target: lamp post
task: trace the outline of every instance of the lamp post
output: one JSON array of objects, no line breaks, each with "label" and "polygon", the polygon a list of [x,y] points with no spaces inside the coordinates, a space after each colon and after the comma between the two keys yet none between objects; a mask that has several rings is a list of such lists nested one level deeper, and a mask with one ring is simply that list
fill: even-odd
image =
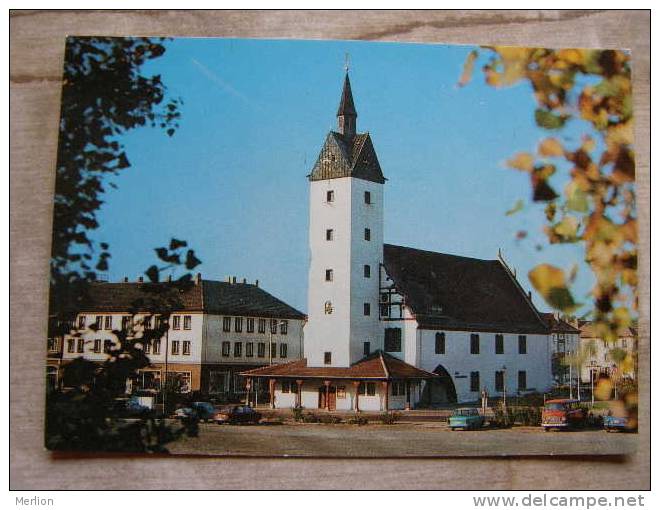
[{"label": "lamp post", "polygon": [[569,397],[572,401],[573,397],[573,385],[572,366],[571,351],[568,352],[569,358]]},{"label": "lamp post", "polygon": [[508,421],[508,415],[506,405],[506,398],[507,394],[506,387],[506,378],[507,368],[504,364],[502,367],[503,377],[503,409],[505,417],[505,421]]}]

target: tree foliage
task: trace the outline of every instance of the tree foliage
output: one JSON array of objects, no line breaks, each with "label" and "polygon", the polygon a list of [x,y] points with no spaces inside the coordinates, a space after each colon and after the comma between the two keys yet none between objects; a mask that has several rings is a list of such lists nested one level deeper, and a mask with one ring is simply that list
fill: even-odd
[{"label": "tree foliage", "polygon": [[94,37],[69,37],[67,41],[65,52],[54,203],[51,271],[52,283],[61,283],[79,279],[94,280],[96,271],[107,271],[109,255],[107,244],[101,244],[101,250],[96,261],[89,232],[98,228],[97,214],[106,188],[106,176],[118,174],[131,165],[118,136],[140,126],[161,127],[172,137],[178,126],[180,99],[166,99],[166,88],[159,75],[145,76],[142,70],[143,64],[164,54],[163,39]]},{"label": "tree foliage", "polygon": [[[625,51],[605,50],[489,47],[482,49],[488,55],[483,71],[487,85],[499,88],[526,82],[531,85],[537,106],[534,112],[535,124],[548,131],[548,137],[542,140],[534,150],[516,153],[508,160],[508,167],[529,174],[532,201],[545,203],[546,224],[543,229],[549,243],[579,243],[584,246],[585,259],[595,276],[596,282],[591,292],[593,303],[591,311],[598,336],[612,342],[632,323],[637,306],[637,215],[635,206],[632,91],[630,57]],[[573,313],[578,306],[570,291],[572,276],[548,264],[541,264],[530,271],[529,280],[550,306],[567,313]],[[585,127],[580,141],[576,143],[562,137],[562,130],[568,123],[581,118]],[[478,52],[472,52],[467,58],[459,85],[469,83]],[[568,182],[563,189],[557,189],[552,183],[561,172]]]},{"label": "tree foliage", "polygon": [[[99,227],[97,216],[105,190],[106,178],[130,167],[128,156],[120,140],[121,135],[135,128],[147,126],[162,128],[171,137],[178,126],[180,99],[166,99],[166,88],[159,75],[145,76],[141,67],[150,60],[160,57],[165,51],[163,39],[139,38],[77,37],[67,39],[62,90],[62,105],[56,175],[51,270],[51,283],[49,336],[83,336],[71,324],[92,285],[96,285],[97,271],[107,271],[111,252],[107,243],[101,243],[95,260],[95,247],[88,234]],[[182,309],[181,293],[193,284],[190,271],[202,263],[184,241],[173,238],[168,246],[154,249],[160,262],[146,270],[148,282],[141,284],[141,295],[126,312],[132,315],[140,313],[143,318],[130,328],[113,330],[116,342],[102,363],[94,363],[81,357],[62,367],[67,391],[56,391],[48,395],[46,418],[46,445],[52,449],[61,450],[165,452],[164,444],[177,438],[185,429],[169,425],[154,416],[132,422],[121,422],[113,405],[126,391],[126,382],[151,363],[144,347],[167,336],[171,312]],[[172,273],[182,267],[186,270],[178,279],[161,282],[162,272]],[[154,326],[146,328],[146,320]]]}]

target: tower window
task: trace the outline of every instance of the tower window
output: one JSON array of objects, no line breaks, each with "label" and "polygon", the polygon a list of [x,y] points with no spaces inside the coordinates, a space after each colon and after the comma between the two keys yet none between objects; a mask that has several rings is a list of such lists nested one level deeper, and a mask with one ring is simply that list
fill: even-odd
[{"label": "tower window", "polygon": [[333,270],[331,269],[326,269],[325,274],[325,281],[333,281]]},{"label": "tower window", "polygon": [[370,241],[371,239],[371,232],[369,228],[365,228],[364,231],[364,238],[366,241]]},{"label": "tower window", "polygon": [[364,277],[366,278],[370,278],[371,274],[370,265],[364,265]]},{"label": "tower window", "polygon": [[330,190],[326,192],[326,201],[329,203],[334,202],[334,191],[332,190]]},{"label": "tower window", "polygon": [[334,233],[333,229],[327,229],[326,232],[326,241],[332,241],[334,237]]},{"label": "tower window", "polygon": [[326,301],[324,307],[325,314],[332,314],[333,310],[333,307],[331,301]]},{"label": "tower window", "polygon": [[364,303],[363,306],[363,311],[365,316],[369,316],[370,314],[370,303]]},{"label": "tower window", "polygon": [[371,204],[371,194],[369,191],[365,191],[364,194],[364,200],[365,204]]},{"label": "tower window", "polygon": [[324,364],[329,365],[331,364],[332,360],[331,352],[325,352],[324,355]]},{"label": "tower window", "polygon": [[384,348],[386,352],[401,352],[402,342],[402,333],[401,328],[385,328],[385,335]]}]

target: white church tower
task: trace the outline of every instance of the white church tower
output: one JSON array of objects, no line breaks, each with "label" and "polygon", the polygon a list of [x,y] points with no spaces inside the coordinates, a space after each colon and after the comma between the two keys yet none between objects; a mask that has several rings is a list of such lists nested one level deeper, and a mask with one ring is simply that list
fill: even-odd
[{"label": "white church tower", "polygon": [[310,226],[309,238],[311,255],[308,296],[308,322],[305,333],[305,354],[309,367],[347,367],[377,349],[383,349],[383,328],[379,320],[379,282],[380,266],[383,261],[383,185],[385,181],[369,133],[357,133],[357,116],[347,71],[337,116],[339,129],[329,133],[316,163],[310,175]]}]

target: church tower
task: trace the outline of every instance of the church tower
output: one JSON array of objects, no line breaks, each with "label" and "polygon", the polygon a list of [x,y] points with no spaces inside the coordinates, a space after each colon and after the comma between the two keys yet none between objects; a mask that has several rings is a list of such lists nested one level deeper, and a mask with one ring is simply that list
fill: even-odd
[{"label": "church tower", "polygon": [[337,115],[338,129],[328,133],[323,147],[310,175],[310,207],[309,238],[311,255],[308,289],[308,323],[305,329],[305,355],[309,367],[347,367],[383,345],[383,330],[379,320],[379,275],[383,257],[383,185],[385,181],[369,133],[357,133],[357,114],[347,71]]}]

